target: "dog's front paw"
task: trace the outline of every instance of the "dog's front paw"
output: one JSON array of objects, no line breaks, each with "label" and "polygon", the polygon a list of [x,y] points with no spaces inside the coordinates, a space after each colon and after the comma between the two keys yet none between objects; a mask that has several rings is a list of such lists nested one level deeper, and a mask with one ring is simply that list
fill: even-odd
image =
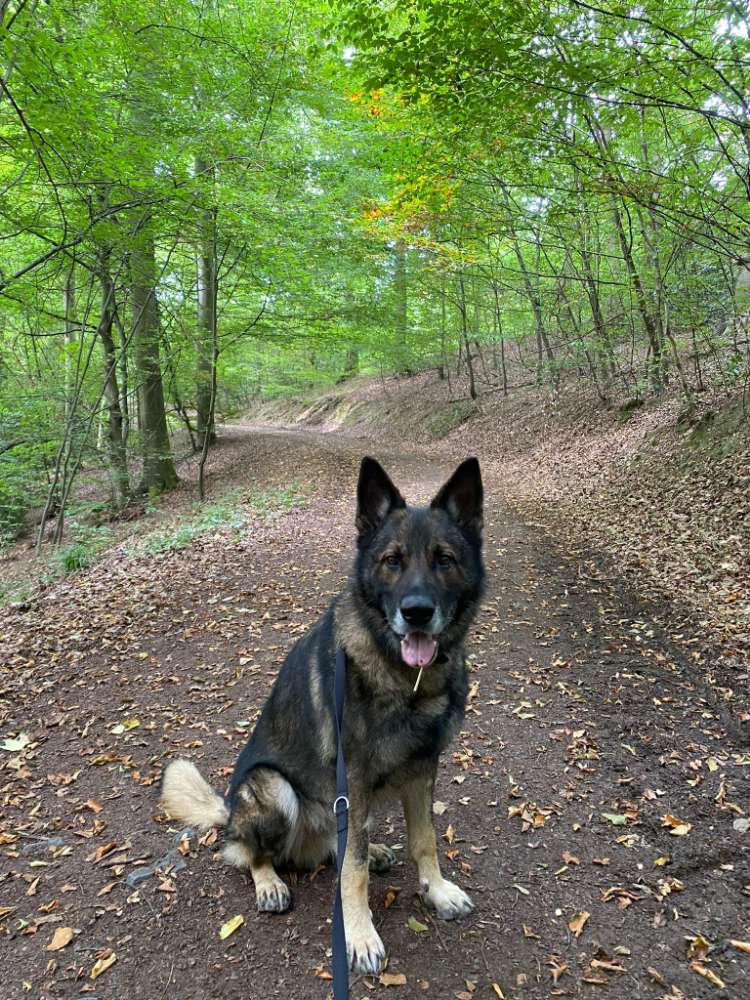
[{"label": "dog's front paw", "polygon": [[289,909],[291,902],[291,894],[285,883],[281,879],[269,880],[264,881],[256,886],[256,901],[257,909],[262,912],[273,912],[282,913]]},{"label": "dog's front paw", "polygon": [[465,916],[474,909],[474,905],[470,897],[459,887],[450,881],[443,879],[439,883],[423,886],[423,896],[430,905],[435,909],[436,913],[441,919],[448,920],[456,919]]},{"label": "dog's front paw", "polygon": [[386,873],[396,861],[396,855],[393,850],[384,844],[371,844],[369,846],[369,870],[376,873]]},{"label": "dog's front paw", "polygon": [[367,974],[379,974],[385,960],[385,951],[383,943],[374,926],[370,920],[360,928],[351,931],[347,930],[347,950],[350,968],[356,972]]}]

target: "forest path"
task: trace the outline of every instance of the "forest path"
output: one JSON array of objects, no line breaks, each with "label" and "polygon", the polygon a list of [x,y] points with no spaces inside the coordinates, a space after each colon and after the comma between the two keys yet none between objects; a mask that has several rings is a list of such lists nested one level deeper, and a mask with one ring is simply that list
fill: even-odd
[{"label": "forest path", "polygon": [[[22,729],[31,740],[22,750],[0,750],[2,801],[0,924],[5,926],[3,999],[73,997],[255,1000],[325,998],[333,871],[294,878],[295,909],[279,918],[256,914],[248,879],[215,859],[210,842],[171,852],[175,836],[157,808],[161,768],[172,755],[190,756],[217,787],[224,783],[287,650],[339,589],[351,562],[355,479],[362,454],[375,453],[410,500],[428,500],[461,455],[437,462],[363,438],[232,427],[212,457],[210,490],[280,487],[302,481],[311,492],[306,504],[273,518],[249,511],[247,524],[205,535],[184,549],[147,556],[116,555],[88,572],[70,578],[27,609],[9,612],[0,627],[5,675],[0,741]],[[436,824],[445,873],[471,892],[478,909],[460,924],[437,924],[420,907],[412,865],[405,860],[370,885],[373,915],[390,956],[388,972],[405,976],[405,985],[389,986],[357,976],[350,996],[469,998],[579,996],[701,998],[750,996],[750,957],[728,941],[750,939],[750,831],[744,832],[750,756],[684,655],[615,581],[602,580],[564,539],[553,539],[492,498],[502,470],[486,466],[486,555],[490,587],[470,640],[472,694],[464,729],[440,765]],[[395,808],[380,817],[378,836],[390,844],[404,845],[403,821]],[[130,888],[125,878],[160,859],[161,870]],[[223,942],[218,928],[239,913],[246,923]]]}]

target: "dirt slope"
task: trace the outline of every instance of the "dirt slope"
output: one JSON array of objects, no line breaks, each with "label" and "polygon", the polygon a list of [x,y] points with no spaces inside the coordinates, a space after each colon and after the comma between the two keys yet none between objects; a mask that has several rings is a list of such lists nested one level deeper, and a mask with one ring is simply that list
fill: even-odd
[{"label": "dirt slope", "polygon": [[[2,813],[0,896],[4,973],[0,994],[4,999],[79,997],[255,1000],[324,998],[333,873],[291,876],[296,906],[287,916],[256,915],[246,878],[216,862],[210,837],[175,848],[175,832],[158,812],[158,780],[171,755],[188,755],[220,786],[226,777],[286,651],[339,588],[351,555],[354,482],[359,459],[366,450],[381,458],[411,499],[427,499],[451,470],[455,456],[434,457],[339,435],[261,432],[238,426],[213,457],[212,487],[283,484],[302,477],[314,490],[306,505],[271,520],[247,511],[247,525],[210,533],[180,551],[136,559],[118,555],[52,589],[42,600],[6,614],[0,627],[4,675],[0,742],[23,731],[31,741],[21,750],[0,750]],[[737,998],[750,995],[750,956],[731,941],[750,942],[749,755],[737,699],[722,701],[687,648],[568,537],[556,537],[500,500],[499,472],[488,459],[487,557],[491,587],[471,639],[472,697],[463,732],[441,766],[437,797],[446,807],[436,819],[445,871],[474,895],[477,912],[459,925],[436,924],[419,906],[413,869],[405,860],[371,885],[373,913],[390,955],[389,972],[405,975],[405,986],[388,986],[360,977],[351,997],[489,997]],[[396,808],[381,816],[378,833],[389,845],[404,846],[403,824]],[[239,913],[246,922],[223,942],[218,928]],[[157,862],[157,872],[134,885],[138,871]],[[412,915],[428,930],[409,928]]]}]

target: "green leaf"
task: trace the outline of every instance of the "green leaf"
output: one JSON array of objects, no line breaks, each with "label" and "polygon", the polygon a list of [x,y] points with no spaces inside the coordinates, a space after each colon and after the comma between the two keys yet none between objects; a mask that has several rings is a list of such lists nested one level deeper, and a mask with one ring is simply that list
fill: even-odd
[{"label": "green leaf", "polygon": [[244,916],[241,914],[237,914],[222,925],[219,930],[219,936],[222,941],[229,937],[244,924],[245,920]]},{"label": "green leaf", "polygon": [[627,824],[627,816],[622,814],[604,813],[603,812],[602,817],[611,823],[616,826],[622,826]]}]

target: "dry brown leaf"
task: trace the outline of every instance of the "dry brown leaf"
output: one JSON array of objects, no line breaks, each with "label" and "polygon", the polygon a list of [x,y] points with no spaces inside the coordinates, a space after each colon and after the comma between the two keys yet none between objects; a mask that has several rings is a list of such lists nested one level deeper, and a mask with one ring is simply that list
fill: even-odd
[{"label": "dry brown leaf", "polygon": [[332,980],[332,974],[321,964],[314,968],[313,973],[314,976],[320,979],[328,981]]},{"label": "dry brown leaf", "polygon": [[379,982],[384,986],[399,986],[406,985],[407,981],[405,974],[401,973],[386,973],[381,974],[379,977]]},{"label": "dry brown leaf", "polygon": [[62,949],[68,945],[73,939],[76,933],[74,929],[70,927],[59,927],[55,929],[52,939],[45,950],[54,952]]},{"label": "dry brown leaf", "polygon": [[665,987],[667,986],[667,982],[663,975],[659,971],[653,967],[649,966],[647,969],[647,972],[650,978],[659,985]]},{"label": "dry brown leaf", "polygon": [[708,954],[711,949],[711,943],[700,934],[695,936],[689,936],[685,939],[688,941],[688,958],[691,959],[703,960]]},{"label": "dry brown leaf", "polygon": [[724,982],[720,977],[700,961],[696,960],[691,962],[691,968],[698,974],[705,978],[719,989],[724,989],[726,984]]},{"label": "dry brown leaf", "polygon": [[562,961],[559,956],[551,956],[550,960],[546,963],[549,966],[554,985],[557,983],[561,976],[567,972],[569,968],[568,964]]},{"label": "dry brown leaf", "polygon": [[568,923],[568,927],[577,939],[582,932],[591,915],[588,911],[580,911],[573,916]]},{"label": "dry brown leaf", "polygon": [[665,814],[662,818],[662,826],[669,828],[670,835],[677,836],[685,836],[692,830],[692,824],[684,822],[672,814]]},{"label": "dry brown leaf", "polygon": [[600,969],[607,972],[618,973],[624,973],[625,969],[622,964],[614,961],[609,961],[597,959],[596,958],[591,960],[590,965],[592,969]]},{"label": "dry brown leaf", "polygon": [[499,1000],[505,1000],[505,995],[500,987],[497,983],[493,982],[491,985],[495,993]]},{"label": "dry brown leaf", "polygon": [[387,909],[391,907],[396,902],[401,891],[401,887],[389,886],[386,891],[384,899],[384,907]]},{"label": "dry brown leaf", "polygon": [[750,942],[734,939],[730,939],[729,944],[736,949],[745,953],[750,953]]}]

